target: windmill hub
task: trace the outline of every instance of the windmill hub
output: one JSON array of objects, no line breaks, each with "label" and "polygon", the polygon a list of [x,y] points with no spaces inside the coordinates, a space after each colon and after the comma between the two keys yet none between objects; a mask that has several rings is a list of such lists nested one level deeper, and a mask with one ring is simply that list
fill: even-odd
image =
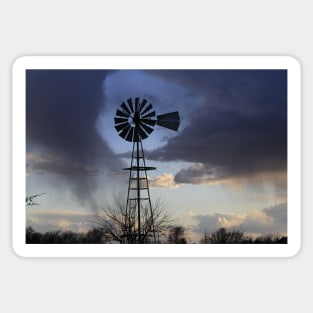
[{"label": "windmill hub", "polygon": [[140,125],[140,114],[139,112],[135,112],[133,119],[133,122],[136,127],[139,127]]}]

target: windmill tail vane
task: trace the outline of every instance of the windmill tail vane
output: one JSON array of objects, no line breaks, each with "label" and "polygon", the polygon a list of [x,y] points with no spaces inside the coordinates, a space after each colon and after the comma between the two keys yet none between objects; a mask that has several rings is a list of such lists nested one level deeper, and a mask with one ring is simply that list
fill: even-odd
[{"label": "windmill tail vane", "polygon": [[[153,237],[152,242],[156,244],[156,232],[154,226],[154,216],[151,203],[148,180],[147,175],[147,171],[157,169],[154,167],[147,167],[142,144],[142,140],[146,139],[153,132],[156,125],[176,131],[178,130],[180,123],[180,117],[177,111],[159,115],[156,115],[156,111],[153,108],[152,104],[145,99],[140,100],[137,96],[134,100],[131,98],[123,102],[117,110],[114,119],[116,129],[120,137],[129,142],[133,143],[132,155],[131,160],[131,164],[129,168],[123,169],[129,171],[129,180],[125,213],[125,220],[123,240],[124,243],[144,243],[151,242],[149,235]],[[150,215],[148,220],[152,222],[147,226],[146,214],[141,213],[148,207]]]}]

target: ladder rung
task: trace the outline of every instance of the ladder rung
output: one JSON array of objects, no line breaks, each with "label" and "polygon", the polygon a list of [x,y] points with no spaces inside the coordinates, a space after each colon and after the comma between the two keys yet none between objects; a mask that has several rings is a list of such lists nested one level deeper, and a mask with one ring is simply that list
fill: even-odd
[{"label": "ladder rung", "polygon": [[[138,200],[138,198],[130,198],[127,200],[133,201],[134,200]],[[140,198],[140,200],[149,200],[149,198]]]},{"label": "ladder rung", "polygon": [[133,190],[139,190],[137,189],[141,190],[144,189],[148,189],[148,187],[144,187],[134,188],[132,187],[128,189]]}]

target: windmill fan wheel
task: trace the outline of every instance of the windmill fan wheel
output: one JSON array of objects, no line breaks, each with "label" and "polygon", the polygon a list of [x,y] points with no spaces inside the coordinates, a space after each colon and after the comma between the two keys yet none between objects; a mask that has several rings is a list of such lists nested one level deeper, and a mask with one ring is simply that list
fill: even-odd
[{"label": "windmill fan wheel", "polygon": [[156,113],[153,109],[152,104],[148,104],[148,101],[144,98],[141,102],[139,98],[135,98],[134,102],[130,97],[126,102],[122,102],[119,109],[116,110],[116,115],[114,119],[115,123],[115,127],[120,137],[130,142],[137,142],[146,138],[151,134],[157,121],[155,118]]}]

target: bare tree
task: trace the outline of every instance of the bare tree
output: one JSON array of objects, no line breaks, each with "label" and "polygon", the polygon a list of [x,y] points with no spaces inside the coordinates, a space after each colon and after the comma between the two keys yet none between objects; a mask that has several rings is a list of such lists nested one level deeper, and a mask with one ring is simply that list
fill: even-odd
[{"label": "bare tree", "polygon": [[181,226],[175,225],[177,226],[172,226],[169,231],[168,239],[168,243],[175,244],[186,244],[187,242],[185,235],[185,228],[182,226]]},{"label": "bare tree", "polygon": [[235,229],[227,229],[223,227],[221,228],[220,228],[216,231],[211,233],[211,235],[210,235],[206,232],[205,231],[204,235],[200,241],[200,243],[209,244],[207,243],[216,244],[221,244],[242,243],[242,242],[244,238],[244,232],[241,228]]},{"label": "bare tree", "polygon": [[[102,214],[98,215],[95,222],[103,229],[105,237],[110,239],[110,241],[116,241],[120,243],[138,243],[138,228],[136,211],[127,209],[126,201],[122,201],[123,197],[114,195],[113,200],[114,198],[113,204],[107,204],[102,210]],[[143,243],[151,243],[155,242],[159,243],[161,239],[169,228],[172,221],[172,217],[168,212],[164,211],[162,202],[159,200],[152,204],[152,209],[148,206],[143,206],[141,209],[141,223],[140,228],[141,236],[140,241]]]},{"label": "bare tree", "polygon": [[46,194],[44,193],[40,193],[42,194],[37,194],[30,196],[26,196],[26,206],[35,205],[39,205],[39,204],[34,202],[33,199],[40,196]]}]

